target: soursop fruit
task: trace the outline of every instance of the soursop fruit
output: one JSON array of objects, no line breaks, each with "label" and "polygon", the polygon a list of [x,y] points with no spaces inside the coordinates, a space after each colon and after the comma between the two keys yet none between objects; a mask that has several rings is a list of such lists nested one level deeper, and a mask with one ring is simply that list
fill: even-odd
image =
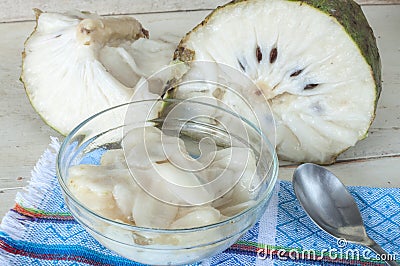
[{"label": "soursop fruit", "polygon": [[[49,13],[36,10],[36,27],[25,43],[22,68],[21,80],[24,84],[26,92],[32,105],[45,122],[63,135],[67,134],[82,121],[95,114],[108,108],[131,101],[138,86],[142,86],[145,79],[161,68],[169,64],[176,44],[148,39],[149,33],[134,17],[103,17],[92,13],[75,11],[64,13]],[[156,92],[143,93],[146,99],[159,97]],[[136,100],[144,100],[141,94]]]},{"label": "soursop fruit", "polygon": [[[263,93],[258,97],[265,97],[273,112],[276,125],[276,147],[278,156],[282,159],[298,162],[312,162],[326,164],[333,163],[338,155],[365,137],[374,118],[381,87],[380,59],[374,35],[359,5],[351,0],[330,1],[314,0],[241,0],[234,1],[216,9],[202,22],[184,37],[177,48],[174,57],[177,62],[184,62],[190,66],[193,61],[211,61],[226,64],[240,70],[251,78]],[[187,98],[202,95],[218,97],[220,101],[227,103],[232,102],[228,94],[218,93],[210,89],[191,90],[189,86],[178,86],[168,91],[168,97]],[[242,91],[241,93],[251,101],[257,91]],[[245,117],[248,115],[238,107],[237,112]],[[193,68],[186,75],[197,72]]]}]

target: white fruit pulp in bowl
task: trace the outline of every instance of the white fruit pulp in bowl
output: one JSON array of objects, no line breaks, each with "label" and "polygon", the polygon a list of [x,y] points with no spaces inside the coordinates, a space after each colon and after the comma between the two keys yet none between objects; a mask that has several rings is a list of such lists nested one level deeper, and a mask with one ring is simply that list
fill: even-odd
[{"label": "white fruit pulp in bowl", "polygon": [[[156,265],[176,265],[196,262],[224,251],[236,241],[248,230],[253,226],[264,212],[273,191],[277,176],[278,163],[274,149],[262,135],[253,125],[245,121],[246,130],[249,135],[247,146],[253,150],[258,160],[260,175],[265,177],[255,201],[255,205],[228,219],[217,223],[196,228],[178,229],[157,229],[140,227],[109,219],[91,210],[77,199],[68,188],[67,184],[69,167],[80,164],[97,151],[101,151],[120,148],[121,142],[118,136],[122,136],[125,127],[132,127],[132,123],[128,125],[123,121],[116,119],[112,120],[117,112],[125,112],[126,108],[136,105],[140,108],[141,102],[134,102],[128,104],[112,108],[88,119],[71,132],[64,141],[60,150],[57,160],[57,174],[66,203],[75,219],[97,240],[104,246],[128,259],[142,263]],[[201,132],[202,136],[212,138],[218,143],[224,142],[224,138],[232,138],[232,135],[224,136],[223,131],[211,125],[202,124],[200,128],[196,128],[196,124],[186,123],[182,129],[188,132]],[[234,120],[241,118],[233,116]],[[244,141],[239,136],[238,141]],[[227,112],[226,116],[233,115]],[[102,124],[101,121],[108,121]]]}]

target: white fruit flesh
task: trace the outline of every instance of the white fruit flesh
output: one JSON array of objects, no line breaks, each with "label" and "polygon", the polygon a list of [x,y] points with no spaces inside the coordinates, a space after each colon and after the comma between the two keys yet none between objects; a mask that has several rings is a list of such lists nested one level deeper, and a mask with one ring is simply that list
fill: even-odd
[{"label": "white fruit flesh", "polygon": [[138,190],[137,187],[131,179],[128,169],[111,169],[106,166],[79,165],[69,168],[69,180],[68,184],[71,191],[77,198],[80,202],[92,210],[103,215],[108,218],[128,222],[129,215],[126,204],[133,204],[133,195]]},{"label": "white fruit flesh", "polygon": [[[260,87],[272,108],[277,126],[277,152],[280,158],[299,162],[310,161],[320,163],[331,163],[339,153],[351,146],[364,137],[374,116],[376,93],[376,86],[371,68],[366,61],[355,43],[335,18],[301,2],[296,2],[277,0],[266,1],[262,0],[253,0],[232,4],[215,11],[205,24],[196,28],[183,39],[180,46],[195,52],[193,60],[206,60],[227,64],[244,72]],[[191,92],[183,88],[178,88],[176,98],[186,98]],[[227,94],[220,99],[227,103],[231,100]],[[241,108],[236,108],[238,112],[243,115]],[[250,92],[242,91],[246,97]]]},{"label": "white fruit flesh", "polygon": [[153,228],[168,228],[172,222],[173,222],[178,211],[178,207],[171,205],[165,203],[159,200],[148,194],[144,191],[140,191],[136,196],[135,200],[135,204],[133,208],[132,212],[136,225],[144,227]]},{"label": "white fruit flesh", "polygon": [[[190,156],[182,139],[166,135],[154,127],[132,129],[126,133],[123,144],[124,149],[110,150],[103,154],[99,165],[77,165],[69,168],[68,186],[77,199],[88,208],[108,218],[144,227],[155,228],[192,228],[214,223],[235,215],[248,208],[253,206],[257,198],[258,190],[253,188],[253,184],[259,184],[260,178],[256,172],[256,159],[254,154],[249,148],[237,147],[226,148],[204,154],[203,161],[199,160],[194,164],[184,164],[177,152],[184,156]],[[180,150],[170,154],[163,154],[172,144],[178,144]],[[200,171],[191,172],[192,167],[202,166]],[[182,164],[186,169],[175,164]]]},{"label": "white fruit flesh", "polygon": [[215,223],[219,221],[221,217],[220,212],[217,210],[211,207],[203,207],[195,209],[184,216],[176,220],[172,223],[170,227],[175,229],[175,228],[179,229],[180,228],[190,228],[199,227]]},{"label": "white fruit flesh", "polygon": [[[48,124],[64,135],[70,132],[76,125],[95,113],[130,100],[135,91],[135,86],[142,77],[148,77],[160,68],[169,64],[174,45],[155,40],[141,39],[135,42],[139,37],[145,37],[143,30],[139,22],[132,18],[103,18],[94,14],[76,12],[72,14],[44,13],[39,14],[36,28],[25,44],[22,77],[28,96],[34,108]],[[154,98],[159,97],[153,93]]]}]

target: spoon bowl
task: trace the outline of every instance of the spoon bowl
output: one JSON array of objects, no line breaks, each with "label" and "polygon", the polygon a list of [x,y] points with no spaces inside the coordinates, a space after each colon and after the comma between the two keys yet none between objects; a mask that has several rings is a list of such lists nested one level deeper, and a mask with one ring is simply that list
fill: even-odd
[{"label": "spoon bowl", "polygon": [[[295,171],[293,177],[293,185],[295,194],[303,208],[312,220],[323,230],[335,237],[341,239],[366,246],[378,254],[382,255],[386,258],[391,258],[380,246],[367,235],[361,214],[357,205],[350,193],[341,181],[331,172],[325,168],[311,163],[307,163],[299,166]],[[387,260],[386,263],[393,266],[398,265],[395,261]]]}]

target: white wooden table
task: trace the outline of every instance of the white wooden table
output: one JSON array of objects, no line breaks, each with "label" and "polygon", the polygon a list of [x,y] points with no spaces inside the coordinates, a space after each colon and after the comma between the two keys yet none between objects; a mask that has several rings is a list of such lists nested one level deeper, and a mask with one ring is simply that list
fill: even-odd
[{"label": "white wooden table", "polygon": [[[21,53],[23,49],[23,43],[34,27],[32,7],[38,7],[47,11],[63,11],[73,8],[84,10],[96,11],[101,14],[127,15],[134,14],[150,32],[153,39],[167,32],[177,35],[176,41],[206,16],[211,9],[226,2],[210,0],[194,1],[175,0],[149,1],[140,0],[101,1],[75,1],[3,0],[0,5],[0,152],[0,219],[14,203],[15,194],[29,183],[30,172],[50,141],[50,136],[62,137],[43,123],[30,105],[19,77],[21,69]],[[339,175],[345,184],[381,187],[400,187],[400,0],[359,0],[377,38],[383,65],[383,88],[375,120],[370,130],[369,137],[341,155],[337,163],[329,168]],[[288,165],[280,168],[279,178],[289,180],[294,170],[295,165]]]}]

